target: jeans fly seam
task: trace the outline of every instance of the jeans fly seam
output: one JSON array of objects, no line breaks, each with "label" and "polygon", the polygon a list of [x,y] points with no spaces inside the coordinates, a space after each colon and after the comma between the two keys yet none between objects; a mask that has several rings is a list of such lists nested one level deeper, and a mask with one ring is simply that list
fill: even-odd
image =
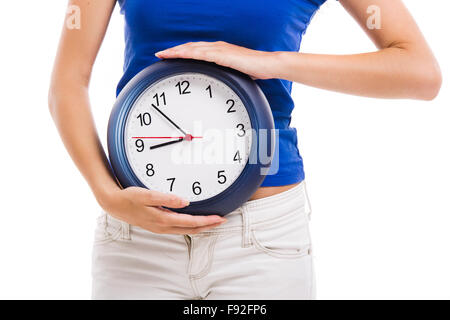
[{"label": "jeans fly seam", "polygon": [[189,260],[187,274],[188,272],[189,281],[195,297],[196,298],[200,297],[200,294],[194,278],[191,274],[194,256],[193,252],[194,250],[194,238],[188,235],[185,235],[190,238],[189,239],[189,244],[186,240],[186,243],[188,243],[189,256]]},{"label": "jeans fly seam", "polygon": [[207,263],[205,267],[198,273],[192,276],[193,279],[199,279],[205,276],[210,270],[212,265],[213,255],[215,247],[218,237],[218,235],[215,235],[212,239],[208,247],[208,252]]}]

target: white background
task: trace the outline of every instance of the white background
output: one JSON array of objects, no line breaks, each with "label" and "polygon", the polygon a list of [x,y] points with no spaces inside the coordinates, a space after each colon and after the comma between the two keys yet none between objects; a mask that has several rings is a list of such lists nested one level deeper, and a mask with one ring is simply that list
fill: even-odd
[{"label": "white background", "polygon": [[[296,104],[292,125],[298,128],[300,148],[304,161],[313,214],[312,227],[317,270],[318,299],[343,299],[450,298],[450,204],[449,199],[450,165],[450,89],[446,77],[450,68],[450,48],[448,44],[448,16],[450,9],[448,1],[405,0],[424,32],[440,63],[444,76],[444,83],[439,97],[431,102],[369,99],[344,95],[296,85],[293,93]],[[90,299],[90,256],[95,218],[99,213],[99,208],[89,189],[65,151],[47,109],[47,93],[51,68],[65,12],[66,1],[29,1],[5,1],[0,12],[0,25],[2,40],[0,55],[1,106],[0,127],[1,150],[0,155],[0,298]],[[353,53],[375,50],[363,32],[336,1],[329,1],[314,18],[302,44],[302,51],[317,53]],[[123,54],[123,21],[117,9],[96,64],[91,85],[91,98],[99,132],[104,142],[110,108],[114,102],[115,86],[121,75]]]}]

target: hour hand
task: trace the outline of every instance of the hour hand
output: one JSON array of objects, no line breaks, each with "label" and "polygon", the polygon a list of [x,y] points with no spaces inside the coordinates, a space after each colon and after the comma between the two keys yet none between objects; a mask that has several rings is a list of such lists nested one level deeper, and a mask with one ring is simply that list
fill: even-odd
[{"label": "hour hand", "polygon": [[176,140],[171,141],[155,145],[151,146],[150,149],[151,150],[162,147],[170,145],[181,142],[185,139],[182,137],[181,137]]}]

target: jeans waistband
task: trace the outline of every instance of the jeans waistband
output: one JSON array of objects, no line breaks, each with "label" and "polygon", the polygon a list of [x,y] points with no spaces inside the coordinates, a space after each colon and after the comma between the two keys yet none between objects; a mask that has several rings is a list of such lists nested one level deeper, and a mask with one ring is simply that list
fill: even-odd
[{"label": "jeans waistband", "polygon": [[259,199],[248,201],[238,208],[225,216],[227,222],[220,226],[205,231],[199,234],[223,232],[228,232],[233,230],[237,231],[248,228],[252,225],[266,223],[279,219],[281,219],[285,216],[290,214],[295,210],[303,209],[308,216],[311,210],[304,180],[294,187],[283,192],[274,195]]},{"label": "jeans waistband", "polygon": [[[309,210],[309,202],[306,193],[304,180],[292,188],[277,194],[270,196],[254,200],[250,200],[246,202],[239,208],[235,211],[240,211],[245,210],[252,213],[253,218],[252,221],[257,222],[263,221],[281,216],[293,209],[296,209],[305,207]],[[234,211],[227,216],[234,214]]]},{"label": "jeans waistband", "polygon": [[[227,222],[220,226],[201,232],[200,234],[223,232],[227,232],[233,230],[240,230],[254,224],[265,223],[282,218],[286,215],[290,214],[293,210],[304,209],[306,214],[310,214],[311,209],[304,180],[292,188],[277,194],[270,196],[254,200],[250,200],[246,202],[238,208],[225,216]],[[112,223],[121,224],[124,230],[128,230],[130,225],[123,221],[115,218],[108,214],[101,218],[105,219],[105,223]]]}]

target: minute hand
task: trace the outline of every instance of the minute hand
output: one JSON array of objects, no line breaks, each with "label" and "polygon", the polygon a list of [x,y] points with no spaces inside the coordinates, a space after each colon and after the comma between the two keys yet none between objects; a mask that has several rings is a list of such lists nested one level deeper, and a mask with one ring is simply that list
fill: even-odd
[{"label": "minute hand", "polygon": [[176,124],[166,115],[157,107],[153,104],[152,105],[153,109],[154,108],[165,118],[175,127],[179,130],[185,135],[187,135],[187,133]]}]

